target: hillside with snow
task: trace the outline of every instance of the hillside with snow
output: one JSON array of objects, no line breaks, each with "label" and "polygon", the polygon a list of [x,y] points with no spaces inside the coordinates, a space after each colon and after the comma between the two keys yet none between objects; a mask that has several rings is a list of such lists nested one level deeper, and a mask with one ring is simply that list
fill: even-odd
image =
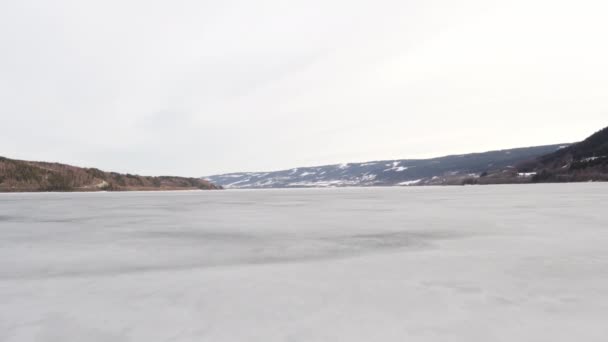
[{"label": "hillside with snow", "polygon": [[241,172],[209,176],[203,178],[223,187],[236,189],[257,188],[293,188],[316,187],[371,186],[399,186],[449,184],[462,184],[471,179],[477,179],[485,173],[513,168],[519,163],[551,153],[568,146],[569,144],[552,145],[522,148],[458,155],[454,155],[429,159],[414,159],[388,160],[309,167],[303,167],[286,170],[270,172]]}]

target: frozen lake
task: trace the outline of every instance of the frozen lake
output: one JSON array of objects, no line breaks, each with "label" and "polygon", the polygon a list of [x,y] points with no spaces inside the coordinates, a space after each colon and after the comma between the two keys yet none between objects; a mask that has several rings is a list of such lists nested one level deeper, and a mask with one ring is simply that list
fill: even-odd
[{"label": "frozen lake", "polygon": [[608,340],[608,184],[576,184],[502,186],[212,191],[208,192],[0,194],[0,341],[114,342],[131,341],[329,341],[587,341]]}]

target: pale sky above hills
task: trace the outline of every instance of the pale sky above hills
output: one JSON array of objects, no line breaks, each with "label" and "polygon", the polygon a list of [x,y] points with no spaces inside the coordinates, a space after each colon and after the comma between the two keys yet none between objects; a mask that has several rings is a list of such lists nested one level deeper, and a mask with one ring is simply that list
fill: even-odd
[{"label": "pale sky above hills", "polygon": [[345,1],[341,0],[273,1],[41,1],[0,1],[0,155],[13,158],[55,161],[132,173],[200,176],[223,172],[269,170],[311,165],[384,159],[424,157],[580,140],[608,124],[608,20],[608,5],[605,1],[485,0]]}]

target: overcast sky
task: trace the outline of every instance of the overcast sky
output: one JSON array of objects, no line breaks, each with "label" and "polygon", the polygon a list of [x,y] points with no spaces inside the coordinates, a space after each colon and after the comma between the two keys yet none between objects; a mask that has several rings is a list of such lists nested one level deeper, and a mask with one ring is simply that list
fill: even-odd
[{"label": "overcast sky", "polygon": [[580,140],[608,124],[608,1],[524,0],[400,0],[396,1],[312,0],[131,1],[3,0],[0,9],[0,155],[14,158],[55,161],[130,173],[199,176],[235,171],[255,171],[368,160],[423,157]]}]

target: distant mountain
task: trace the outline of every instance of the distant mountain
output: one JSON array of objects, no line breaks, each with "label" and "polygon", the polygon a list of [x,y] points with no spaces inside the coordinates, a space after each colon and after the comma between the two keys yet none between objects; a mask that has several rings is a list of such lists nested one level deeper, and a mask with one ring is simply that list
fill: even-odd
[{"label": "distant mountain", "polygon": [[535,174],[530,181],[534,182],[565,182],[588,181],[608,181],[608,126],[592,135],[583,141],[572,145],[568,147],[526,162],[519,164],[518,169],[522,172]]},{"label": "distant mountain", "polygon": [[117,191],[140,190],[157,190],[218,189],[221,188],[207,181],[195,178],[174,177],[170,176],[153,177],[106,172],[93,168],[82,168],[58,163],[38,162],[16,160],[0,157],[0,192],[49,191]]},{"label": "distant mountain", "polygon": [[[272,172],[248,172],[234,173],[210,176],[203,178],[224,187],[241,189],[250,188],[286,188],[309,187],[370,186],[397,186],[420,185],[458,184],[477,183],[480,178],[489,179],[492,183],[525,181],[525,177],[519,177],[515,165],[521,161],[528,160],[563,149],[568,148],[569,144],[553,145],[532,147],[449,156],[429,159],[413,159],[389,160],[331,165],[312,167],[304,167]],[[490,174],[508,174],[501,171],[505,169],[511,169],[514,177],[498,177],[484,178]]]}]

